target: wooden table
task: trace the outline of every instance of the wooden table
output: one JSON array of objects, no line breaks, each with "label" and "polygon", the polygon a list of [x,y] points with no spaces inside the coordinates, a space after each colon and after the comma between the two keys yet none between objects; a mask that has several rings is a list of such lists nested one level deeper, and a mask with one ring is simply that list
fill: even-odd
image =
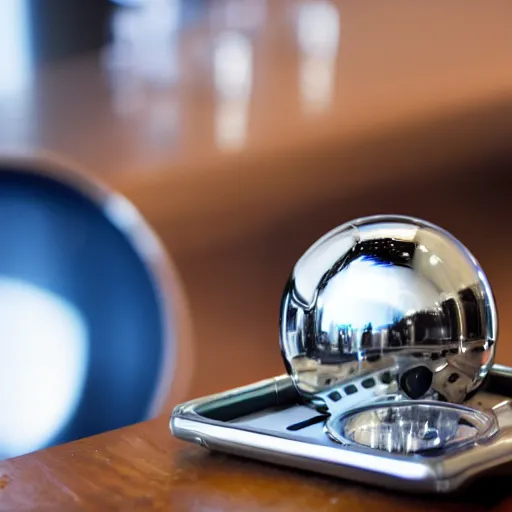
[{"label": "wooden table", "polygon": [[272,466],[219,454],[212,454],[198,447],[185,445],[169,436],[166,418],[153,421],[48,450],[37,455],[12,460],[2,464],[0,509],[8,511],[20,510],[89,511],[117,510],[128,511],[151,510],[240,512],[249,511],[295,512],[301,510],[322,511],[350,510],[355,512],[375,510],[386,511],[424,511],[441,510],[452,511],[509,510],[512,502],[501,495],[484,496],[488,486],[469,496],[456,498],[437,498],[430,496],[408,496],[361,486],[348,482]]},{"label": "wooden table", "polygon": [[[486,499],[481,494],[456,498],[411,497],[360,486],[352,483],[280,468],[208,452],[198,447],[173,439],[168,428],[168,413],[152,421],[0,463],[0,510],[105,511],[110,510],[243,511],[352,510],[425,510],[474,511],[486,509],[508,510],[503,493]],[[303,222],[276,229],[267,235],[268,247],[250,241],[207,252],[208,265],[204,265],[206,255],[200,254],[177,259],[192,306],[196,338],[196,363],[193,383],[186,397],[199,396],[283,372],[277,340],[277,314],[280,295],[290,266],[302,251],[305,241],[324,229],[332,218],[328,206],[307,228]],[[512,276],[508,261],[512,242],[502,239],[503,233],[491,221],[496,212],[507,208],[509,194],[487,180],[493,200],[489,205],[476,203],[478,224],[468,227],[463,208],[465,195],[448,203],[451,189],[441,195],[441,203],[450,205],[439,211],[431,209],[428,213],[451,219],[451,226],[479,255],[495,287],[502,316],[499,361],[512,363],[512,351],[507,341],[512,335],[512,320],[507,312],[512,305]],[[478,190],[485,185],[481,176],[480,181],[470,182],[460,189]],[[408,198],[402,206],[407,209],[413,200]],[[385,207],[391,199],[381,199]]]},{"label": "wooden table", "polygon": [[[180,271],[189,302],[195,333],[195,359],[191,384],[178,399],[183,400],[272,376],[283,371],[278,344],[277,316],[282,288],[295,261],[318,236],[346,219],[383,211],[421,216],[446,227],[470,247],[482,263],[494,287],[501,316],[498,362],[512,364],[512,315],[512,285],[509,189],[505,186],[512,160],[510,137],[512,130],[511,3],[506,0],[412,3],[401,0],[382,2],[240,2],[252,16],[232,15],[234,2],[208,3],[194,23],[178,27],[169,41],[182,63],[164,84],[156,84],[135,65],[123,74],[108,74],[95,54],[49,64],[36,72],[33,83],[0,103],[0,146],[23,151],[48,149],[76,160],[93,174],[127,195],[156,229]],[[152,421],[0,463],[0,510],[189,510],[193,511],[398,510],[479,510],[491,506],[506,509],[499,496],[442,499],[413,498],[207,452],[174,440],[168,431],[168,410]],[[251,76],[251,88],[235,88],[226,97],[215,81],[212,50],[219,41],[243,61],[234,78]],[[325,8],[340,24],[329,26],[331,41],[299,41],[299,5],[321,6],[312,15],[325,22]],[[320,82],[307,82],[312,75],[320,76]]]}]

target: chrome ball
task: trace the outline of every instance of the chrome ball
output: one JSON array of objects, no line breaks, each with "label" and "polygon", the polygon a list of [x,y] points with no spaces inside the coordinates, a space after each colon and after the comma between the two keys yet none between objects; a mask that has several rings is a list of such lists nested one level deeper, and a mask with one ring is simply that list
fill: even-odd
[{"label": "chrome ball", "polygon": [[497,313],[491,287],[479,264],[466,247],[446,231],[425,221],[403,216],[375,216],[355,220],[333,230],[317,241],[296,263],[284,294],[281,312],[280,342],[286,366],[299,392],[310,399],[350,381],[387,369],[390,389],[395,386],[396,394],[408,399],[431,398],[460,403],[482,384],[493,362],[497,336]]}]

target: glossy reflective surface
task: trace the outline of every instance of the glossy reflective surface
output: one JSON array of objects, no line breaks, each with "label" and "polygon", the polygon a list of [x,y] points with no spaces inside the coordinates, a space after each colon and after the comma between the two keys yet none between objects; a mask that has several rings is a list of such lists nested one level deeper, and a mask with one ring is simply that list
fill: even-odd
[{"label": "glossy reflective surface", "polygon": [[332,419],[327,425],[327,431],[333,439],[346,445],[353,444],[394,453],[409,454],[442,449],[445,455],[452,449],[459,449],[489,438],[498,432],[497,423],[492,412],[486,414],[470,408],[432,402],[419,402],[399,402],[383,405],[371,406],[350,411],[349,413]]},{"label": "glossy reflective surface", "polygon": [[[485,472],[495,472],[495,468],[512,460],[511,440],[512,434],[511,383],[512,369],[494,364],[489,373],[488,389],[477,393],[463,405],[451,404],[429,400],[406,401],[395,397],[380,398],[365,406],[350,404],[350,399],[343,397],[344,410],[335,415],[318,414],[301,401],[290,376],[281,376],[187,402],[175,408],[170,421],[171,430],[176,437],[218,451],[223,451],[350,480],[397,490],[427,493],[444,493],[463,488],[468,481],[474,481]],[[350,381],[360,387],[358,395],[374,395],[377,388],[365,386],[366,379]]]},{"label": "glossy reflective surface", "polygon": [[494,358],[497,329],[497,313],[491,289],[483,271],[469,251],[447,232],[429,223],[414,218],[395,216],[378,216],[355,220],[328,233],[312,246],[297,262],[283,297],[281,319],[281,346],[287,367],[300,391],[310,397],[333,389],[350,379],[384,368],[390,368],[390,379],[396,381],[397,391],[407,398],[433,397],[460,403],[482,383]]}]

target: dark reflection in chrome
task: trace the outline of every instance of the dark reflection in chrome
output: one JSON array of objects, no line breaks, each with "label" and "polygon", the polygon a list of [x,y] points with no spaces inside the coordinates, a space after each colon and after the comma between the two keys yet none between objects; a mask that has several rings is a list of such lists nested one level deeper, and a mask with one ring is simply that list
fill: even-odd
[{"label": "dark reflection in chrome", "polygon": [[308,397],[339,386],[343,382],[383,368],[393,368],[399,392],[407,398],[433,397],[459,403],[482,383],[494,358],[497,324],[496,308],[489,283],[475,259],[465,247],[447,232],[427,222],[407,217],[378,216],[360,219],[335,229],[316,242],[297,262],[284,294],[281,319],[281,345],[287,367],[300,391]]}]

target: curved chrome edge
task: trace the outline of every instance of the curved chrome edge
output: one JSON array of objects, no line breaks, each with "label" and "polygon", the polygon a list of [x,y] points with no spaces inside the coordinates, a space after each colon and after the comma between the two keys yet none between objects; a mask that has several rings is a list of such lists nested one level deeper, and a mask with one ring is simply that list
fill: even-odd
[{"label": "curved chrome edge", "polygon": [[[268,379],[248,385],[186,402],[176,407],[171,416],[169,425],[173,435],[180,439],[198,444],[209,449],[214,449],[276,464],[294,467],[371,484],[415,493],[429,491],[440,493],[451,493],[463,487],[484,471],[512,461],[512,408],[508,402],[502,406],[503,412],[493,408],[500,431],[488,439],[481,440],[468,449],[441,456],[424,457],[416,454],[411,455],[389,454],[356,446],[320,447],[323,454],[319,455],[318,445],[311,446],[303,441],[280,437],[267,433],[254,431],[203,417],[197,410],[204,405],[265,387],[291,382],[290,376],[285,374],[272,379]],[[502,365],[494,364],[490,373],[512,378],[512,368]],[[399,473],[387,472],[390,461],[408,462],[407,466],[401,465]],[[405,468],[414,472],[415,478],[403,478],[411,473],[403,472]],[[340,450],[344,452],[343,461],[340,461]]]},{"label": "curved chrome edge", "polygon": [[[388,487],[400,480],[402,488],[412,490],[419,487],[423,490],[432,489],[437,479],[436,469],[411,458],[383,456],[369,451],[344,448],[334,448],[276,436],[250,430],[205,423],[201,424],[185,418],[176,418],[174,428],[184,439],[214,450],[218,448],[227,452],[298,468],[311,470],[311,463],[315,464],[317,470],[322,473],[350,479],[349,473],[358,472],[357,480]],[[340,464],[340,449],[343,450],[343,464]],[[348,473],[341,476],[340,471]],[[317,463],[324,462],[323,466]],[[273,457],[278,453],[278,458]]]},{"label": "curved chrome edge", "polygon": [[349,410],[339,415],[331,416],[326,422],[325,429],[330,438],[344,446],[363,446],[358,443],[349,439],[340,431],[336,429],[336,424],[341,424],[349,418],[362,413],[378,409],[391,408],[403,408],[413,406],[428,406],[434,408],[457,411],[472,416],[476,419],[475,426],[479,431],[478,437],[461,443],[457,445],[457,450],[468,449],[478,443],[486,442],[490,440],[499,433],[498,423],[496,417],[493,413],[487,414],[463,405],[446,402],[441,402],[433,400],[403,400],[384,402],[380,399]]},{"label": "curved chrome edge", "polygon": [[198,410],[203,406],[210,405],[224,401],[228,401],[235,397],[240,397],[245,394],[273,388],[277,392],[282,385],[290,382],[290,377],[285,374],[279,376],[258,381],[254,383],[242,386],[225,391],[190,400],[175,407],[172,412],[170,420],[172,425],[173,418],[183,418],[200,417],[204,420],[214,423],[222,424],[222,422],[212,420],[202,417]]},{"label": "curved chrome edge", "polygon": [[[144,418],[149,419],[162,412],[167,406],[179,401],[185,395],[190,383],[192,373],[191,368],[193,363],[192,330],[189,307],[180,276],[172,260],[165,250],[162,242],[137,209],[127,198],[111,189],[102,181],[74,161],[48,151],[0,151],[0,167],[8,167],[11,171],[27,172],[49,177],[78,190],[99,207],[107,218],[129,241],[138,257],[148,269],[161,306],[164,335],[164,352],[162,364],[157,379],[158,385]],[[174,390],[172,384],[175,380],[179,387]],[[174,378],[179,372],[179,379]]]},{"label": "curved chrome edge", "polygon": [[491,373],[502,376],[507,377],[512,377],[512,367],[509,367],[505,365],[494,363],[491,369]]},{"label": "curved chrome edge", "polygon": [[[442,233],[450,239],[457,245],[465,250],[475,264],[481,269],[480,263],[468,248],[450,232],[438,225],[415,216],[411,216],[400,214],[391,214],[380,213],[361,217],[357,219],[345,222],[338,226],[333,228],[322,236],[309,247],[296,263],[293,268],[290,279],[293,280],[295,276],[297,266],[317,250],[321,246],[330,239],[350,227],[354,229],[356,233],[359,233],[359,228],[368,223],[384,221],[390,222],[413,221],[425,227]],[[302,299],[301,297],[296,295],[296,300],[307,308],[311,307],[311,303]]]},{"label": "curved chrome edge", "polygon": [[[174,407],[170,419],[171,424],[174,417],[201,417],[197,410],[202,406],[224,400],[260,389],[271,386],[277,387],[282,386],[288,383],[293,383],[293,378],[288,374],[283,374],[272,378],[266,379],[242,386],[187,401]],[[512,367],[498,364],[494,364],[489,372],[492,374],[501,375],[512,378]],[[458,406],[462,408],[470,409],[465,406]],[[445,405],[447,403],[441,402]]]}]

